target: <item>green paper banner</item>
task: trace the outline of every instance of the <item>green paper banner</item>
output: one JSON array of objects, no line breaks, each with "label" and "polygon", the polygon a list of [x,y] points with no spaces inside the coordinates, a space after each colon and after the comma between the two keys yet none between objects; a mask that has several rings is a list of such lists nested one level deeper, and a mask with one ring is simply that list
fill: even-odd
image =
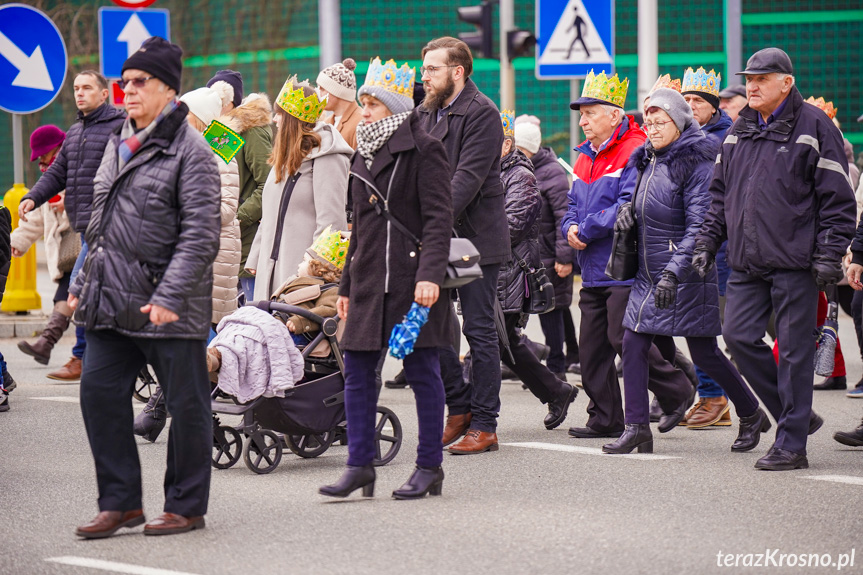
[{"label": "green paper banner", "polygon": [[231,161],[243,146],[245,142],[238,134],[223,124],[217,121],[213,121],[206,129],[203,135],[215,153],[227,163]]}]

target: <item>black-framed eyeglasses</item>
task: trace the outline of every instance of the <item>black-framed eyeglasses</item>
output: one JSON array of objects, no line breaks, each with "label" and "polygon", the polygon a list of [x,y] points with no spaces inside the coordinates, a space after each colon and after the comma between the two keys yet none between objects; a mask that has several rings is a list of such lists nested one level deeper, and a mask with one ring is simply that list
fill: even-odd
[{"label": "black-framed eyeglasses", "polygon": [[667,124],[673,122],[669,121],[662,122],[657,122],[649,123],[645,122],[643,125],[645,131],[650,131],[654,129],[660,130]]},{"label": "black-framed eyeglasses", "polygon": [[424,66],[420,67],[421,76],[428,74],[429,77],[434,77],[438,70],[446,68],[458,67],[460,65],[445,65],[443,66]]},{"label": "black-framed eyeglasses", "polygon": [[154,76],[150,76],[146,77],[141,77],[129,79],[130,80],[122,79],[118,80],[117,84],[121,90],[125,90],[128,85],[133,85],[137,88],[143,88],[149,80],[157,78]]}]

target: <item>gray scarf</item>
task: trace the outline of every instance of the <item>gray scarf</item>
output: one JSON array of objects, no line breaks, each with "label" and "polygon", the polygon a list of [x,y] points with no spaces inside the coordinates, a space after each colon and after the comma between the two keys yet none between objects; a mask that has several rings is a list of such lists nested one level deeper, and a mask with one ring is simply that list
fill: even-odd
[{"label": "gray scarf", "polygon": [[388,140],[405,119],[411,114],[410,110],[396,115],[389,116],[371,124],[359,124],[356,130],[357,150],[364,159],[366,165],[369,170],[377,152]]}]

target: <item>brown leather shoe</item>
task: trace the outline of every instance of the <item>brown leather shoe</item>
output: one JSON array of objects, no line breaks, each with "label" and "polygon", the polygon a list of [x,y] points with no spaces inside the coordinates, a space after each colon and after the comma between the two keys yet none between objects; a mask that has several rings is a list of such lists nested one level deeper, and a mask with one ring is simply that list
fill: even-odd
[{"label": "brown leather shoe", "polygon": [[720,421],[723,415],[729,412],[730,408],[727,398],[723,396],[718,397],[702,398],[700,408],[689,416],[686,420],[688,429],[698,429],[707,427],[715,424]]},{"label": "brown leather shoe", "polygon": [[682,426],[687,425],[688,419],[694,415],[698,411],[704,406],[705,399],[699,397],[699,398],[696,402],[690,409],[687,413],[683,420],[678,424]]},{"label": "brown leather shoe", "polygon": [[122,528],[129,528],[137,526],[145,522],[145,518],[142,509],[128,511],[102,511],[91,521],[75,530],[76,535],[87,539],[104,538],[114,535],[116,531]]},{"label": "brown leather shoe", "polygon": [[467,413],[469,414],[457,415],[451,415],[447,417],[442,439],[442,445],[445,447],[462,437],[468,429],[473,414]]},{"label": "brown leather shoe", "polygon": [[463,439],[448,449],[449,452],[455,454],[473,454],[482,453],[488,451],[497,451],[499,448],[496,433],[492,432],[484,432],[474,429],[469,429]]},{"label": "brown leather shoe", "polygon": [[53,380],[72,382],[79,381],[82,373],[82,360],[73,356],[64,366],[56,371],[49,373],[46,377]]},{"label": "brown leather shoe", "polygon": [[205,521],[203,516],[193,517],[186,517],[171,513],[165,512],[155,519],[147,523],[144,528],[144,535],[166,535],[184,533],[197,529],[203,529],[205,526]]},{"label": "brown leather shoe", "polygon": [[713,426],[718,427],[732,426],[732,421],[730,411],[730,409],[721,416],[720,420],[713,424]]}]

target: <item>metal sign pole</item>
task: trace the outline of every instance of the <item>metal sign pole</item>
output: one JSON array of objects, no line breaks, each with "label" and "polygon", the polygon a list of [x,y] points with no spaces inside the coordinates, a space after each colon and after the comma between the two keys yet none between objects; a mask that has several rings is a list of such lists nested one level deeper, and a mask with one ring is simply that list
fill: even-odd
[{"label": "metal sign pole", "polygon": [[507,32],[515,28],[514,21],[514,0],[500,0],[500,96],[501,94],[500,103],[501,109],[515,110],[515,92],[514,69],[512,63],[509,59],[507,52]]},{"label": "metal sign pole", "polygon": [[741,0],[725,0],[725,39],[726,61],[726,85],[732,85],[741,83],[741,77],[734,75],[743,69],[742,41],[742,26],[741,19],[742,15]]},{"label": "metal sign pole", "polygon": [[22,116],[19,114],[12,114],[13,148],[14,183],[24,184],[24,177],[23,160],[24,156],[22,122]]},{"label": "metal sign pole", "polygon": [[[580,120],[580,113],[577,111],[571,111],[570,116],[570,165],[574,166],[577,159],[578,153],[574,150],[581,142],[581,132],[579,124]],[[574,79],[570,81],[570,102],[577,100],[581,94],[580,79]]]},{"label": "metal sign pole", "polygon": [[319,28],[320,51],[319,60],[320,70],[342,61],[340,2],[339,0],[318,0]]},{"label": "metal sign pole", "polygon": [[638,0],[638,75],[637,106],[640,108],[658,76],[658,0]]}]

